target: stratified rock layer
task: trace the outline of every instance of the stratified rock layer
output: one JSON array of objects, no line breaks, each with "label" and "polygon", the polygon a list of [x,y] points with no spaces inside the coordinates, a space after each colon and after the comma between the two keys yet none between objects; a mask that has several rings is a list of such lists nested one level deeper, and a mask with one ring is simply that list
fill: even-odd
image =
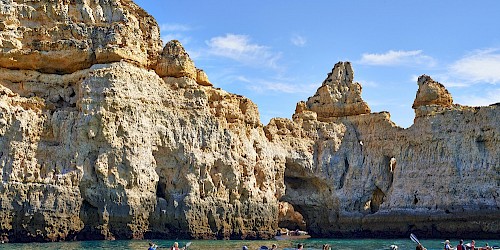
[{"label": "stratified rock layer", "polygon": [[83,1],[47,0],[37,1],[8,0],[0,2],[0,44],[1,48],[0,59],[0,67],[12,69],[27,69],[50,73],[70,73],[87,68],[97,63],[107,63],[119,61],[123,59],[148,67],[156,63],[158,53],[161,49],[161,43],[158,26],[155,20],[143,10],[130,0]]},{"label": "stratified rock layer", "polygon": [[414,105],[416,116],[414,125],[405,130],[392,123],[388,112],[372,113],[361,97],[361,85],[353,82],[354,73],[349,62],[337,63],[314,96],[298,104],[293,119],[273,119],[266,127],[260,123],[257,106],[249,99],[214,88],[203,71],[196,68],[179,41],[168,42],[162,51],[157,26],[153,18],[128,0],[68,2],[43,0],[30,2],[9,0],[0,2],[2,21],[0,25],[0,159],[2,181],[0,185],[0,235],[12,241],[44,241],[101,239],[160,238],[249,239],[272,237],[280,226],[306,229],[314,236],[406,236],[410,232],[437,237],[465,235],[472,232],[479,237],[497,236],[500,232],[499,172],[500,168],[500,113],[498,105],[475,108],[456,105],[444,87],[427,76],[419,78],[419,88]]},{"label": "stratified rock layer", "polygon": [[[16,82],[5,79],[0,80],[2,85],[16,90],[23,84],[26,92],[38,94],[33,98],[21,97],[6,88],[2,96],[2,146],[3,204],[12,204],[2,210],[4,218],[11,218],[12,222],[5,220],[3,231],[13,240],[58,240],[73,237],[84,239],[141,238],[147,236],[213,238],[269,238],[277,226],[278,202],[276,194],[284,192],[283,186],[276,186],[275,182],[283,182],[283,165],[277,163],[259,122],[257,109],[251,101],[213,88],[200,86],[188,78],[161,78],[153,72],[123,62],[119,63],[95,65],[90,69],[64,76],[39,74],[35,72],[4,70],[4,76],[33,76]],[[71,91],[52,92],[63,81]],[[39,232],[38,227],[48,228],[49,223],[55,232]],[[20,230],[28,224],[33,232]],[[15,206],[18,201],[22,203],[22,209]],[[19,196],[19,192],[34,194]]]}]

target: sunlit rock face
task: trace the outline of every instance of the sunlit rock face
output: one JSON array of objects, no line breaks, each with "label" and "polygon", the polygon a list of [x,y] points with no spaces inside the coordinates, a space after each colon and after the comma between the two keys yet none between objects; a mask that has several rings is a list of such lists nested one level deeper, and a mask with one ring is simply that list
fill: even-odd
[{"label": "sunlit rock face", "polygon": [[365,101],[363,101],[361,97],[361,86],[358,82],[353,82],[354,74],[350,62],[338,62],[324,81],[321,87],[317,90],[316,94],[308,99],[306,103],[308,109],[315,112],[319,120],[325,121],[331,118],[349,116],[370,113],[370,109]]},{"label": "sunlit rock face", "polygon": [[69,73],[88,68],[94,64],[115,62],[126,60],[138,65],[148,67],[156,62],[156,57],[162,46],[156,21],[143,10],[130,0],[89,0],[77,1],[55,0],[27,1],[21,0],[6,0],[0,2],[0,44],[2,52],[0,56],[0,68],[35,70],[40,72],[51,73]]},{"label": "sunlit rock face", "polygon": [[293,205],[296,211],[302,214],[311,233],[318,236],[404,236],[413,231],[426,236],[466,235],[473,233],[479,237],[491,237],[498,233],[500,208],[498,185],[500,162],[500,112],[497,105],[482,107],[469,107],[452,104],[452,98],[444,86],[424,75],[418,80],[419,87],[414,106],[416,113],[415,123],[409,129],[402,129],[390,121],[390,115],[386,112],[343,116],[331,119],[326,122],[321,121],[320,114],[310,110],[305,102],[298,103],[293,121],[283,120],[273,120],[266,128],[272,141],[279,141],[289,152],[286,163],[284,180],[287,190],[282,199]]},{"label": "sunlit rock face", "polygon": [[2,17],[0,67],[0,161],[2,177],[0,195],[2,203],[0,233],[11,241],[49,241],[81,239],[122,239],[152,237],[237,238],[270,238],[277,229],[278,199],[283,192],[284,152],[274,150],[264,133],[256,105],[246,98],[213,88],[205,72],[196,68],[180,43],[172,40],[162,49],[155,20],[129,0],[116,1],[4,1],[0,3]]},{"label": "sunlit rock face", "polygon": [[453,99],[451,95],[448,91],[443,85],[438,82],[434,81],[431,77],[426,75],[423,75],[418,78],[418,82],[419,88],[417,92],[416,97],[412,106],[415,111],[415,116],[416,118],[429,115],[434,115],[445,110],[457,110],[461,109],[460,105],[453,105]]},{"label": "sunlit rock face", "polygon": [[37,241],[162,238],[237,239],[271,238],[280,227],[305,229],[314,236],[406,236],[409,231],[431,236],[462,235],[473,232],[480,238],[500,234],[498,189],[500,116],[497,105],[475,108],[457,105],[443,86],[426,76],[422,76],[414,106],[416,114],[415,124],[407,129],[395,126],[387,112],[373,113],[361,98],[361,84],[353,82],[354,75],[350,62],[341,62],[336,64],[314,96],[298,104],[293,119],[275,118],[266,126],[261,125],[257,106],[249,99],[213,87],[205,72],[196,67],[178,40],[167,42],[163,49],[155,20],[133,3],[125,0],[93,1],[8,1],[0,1],[0,151],[1,178],[0,189],[0,236],[11,241]]},{"label": "sunlit rock face", "polygon": [[3,232],[16,241],[47,240],[135,238],[151,237],[240,238],[266,238],[272,236],[277,228],[278,194],[284,192],[283,179],[283,156],[269,143],[259,122],[257,108],[249,99],[209,87],[185,83],[194,80],[186,78],[160,78],[156,73],[125,62],[94,65],[89,69],[62,76],[42,74],[32,71],[3,70],[1,105],[1,124],[2,203]]}]

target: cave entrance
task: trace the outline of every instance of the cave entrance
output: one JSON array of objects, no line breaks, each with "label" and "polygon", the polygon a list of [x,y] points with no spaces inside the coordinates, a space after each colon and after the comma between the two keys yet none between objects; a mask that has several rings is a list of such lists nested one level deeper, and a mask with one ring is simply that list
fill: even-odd
[{"label": "cave entrance", "polygon": [[370,203],[370,211],[371,213],[375,213],[379,210],[380,206],[383,202],[383,200],[385,197],[385,195],[381,189],[377,187],[373,192],[372,197],[372,199]]},{"label": "cave entrance", "polygon": [[312,173],[308,172],[304,167],[294,162],[286,160],[285,168],[284,181],[286,188],[285,194],[280,201],[280,213],[288,211],[288,215],[279,219],[278,225],[282,228],[286,228],[292,230],[304,230],[308,232],[312,235],[321,235],[321,229],[324,225],[329,223],[329,211],[324,210],[328,208],[325,204],[325,194],[330,193],[324,180],[320,179]]}]

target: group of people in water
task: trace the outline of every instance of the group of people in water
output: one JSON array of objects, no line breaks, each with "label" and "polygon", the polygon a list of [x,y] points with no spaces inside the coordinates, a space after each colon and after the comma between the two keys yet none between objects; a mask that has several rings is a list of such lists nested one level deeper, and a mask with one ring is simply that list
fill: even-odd
[{"label": "group of people in water", "polygon": [[[486,243],[484,247],[475,247],[475,242],[473,239],[470,243],[464,244],[464,240],[460,240],[456,248],[451,245],[449,240],[444,241],[444,250],[492,250],[493,248]],[[186,247],[179,248],[178,242],[174,242],[170,250],[185,250]],[[269,249],[274,250],[278,249],[277,244],[272,244],[271,249],[266,246],[261,246],[259,250],[267,250]],[[148,250],[157,250],[158,246],[150,241]],[[428,250],[420,243],[416,246],[416,250]],[[324,244],[321,250],[331,250],[330,244]],[[301,242],[297,246],[297,250],[303,250],[304,246]],[[391,245],[391,250],[398,250],[397,246]],[[242,250],[249,250],[248,246],[243,246]]]},{"label": "group of people in water", "polygon": [[454,250],[452,249],[461,250],[492,250],[492,247],[489,246],[487,242],[484,247],[477,247],[475,246],[475,242],[473,239],[470,243],[466,244],[462,243],[465,241],[461,240],[460,240],[458,245],[455,248],[451,245],[449,240],[446,240],[444,243],[444,250]]},{"label": "group of people in water", "polygon": [[[458,245],[455,247],[452,246],[449,240],[445,240],[444,245],[444,250],[492,250],[492,247],[489,246],[487,242],[484,247],[477,247],[475,246],[475,242],[473,239],[470,243],[466,244],[465,245],[463,240],[460,240]],[[416,247],[416,250],[427,250],[427,249],[423,247],[423,245],[419,243]]]},{"label": "group of people in water", "polygon": [[[266,246],[261,246],[259,250],[266,250],[268,249],[275,250],[277,249],[277,245],[276,244],[272,244],[271,248],[269,248]],[[322,250],[331,250],[331,248],[329,244],[324,244],[322,248]],[[297,250],[303,250],[304,248],[304,244],[300,243],[298,243],[297,246]],[[243,245],[242,250],[248,250],[250,249],[246,246],[244,246]]]},{"label": "group of people in water", "polygon": [[[174,243],[170,249],[171,250],[184,250],[187,248],[185,247],[179,248],[179,244],[178,242],[174,242]],[[152,242],[151,243],[150,241],[148,250],[157,250],[158,246]]]}]

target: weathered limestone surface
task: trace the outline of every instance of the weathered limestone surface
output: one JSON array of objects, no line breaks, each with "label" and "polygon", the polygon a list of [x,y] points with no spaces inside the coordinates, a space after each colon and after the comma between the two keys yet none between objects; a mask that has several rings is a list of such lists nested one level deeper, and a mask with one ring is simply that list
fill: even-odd
[{"label": "weathered limestone surface", "polygon": [[213,87],[205,73],[196,67],[178,40],[168,42],[162,51],[155,20],[129,0],[85,1],[8,1],[0,1],[0,174],[0,236],[11,241],[43,241],[99,239],[161,238],[269,238],[281,227],[305,229],[315,236],[406,236],[411,231],[423,236],[456,236],[474,233],[478,238],[498,235],[500,231],[500,176],[500,113],[498,105],[483,107],[467,107],[454,104],[448,90],[427,76],[419,77],[419,89],[414,103],[415,123],[408,130],[395,126],[387,112],[372,113],[361,97],[361,85],[355,82],[350,62],[338,63],[313,97],[298,103],[292,119],[274,119],[265,127],[260,122],[257,106],[248,99]]},{"label": "weathered limestone surface", "polygon": [[162,45],[160,39],[158,26],[152,17],[130,0],[89,0],[77,1],[55,0],[27,1],[21,0],[6,0],[0,2],[0,67],[12,69],[26,69],[49,73],[69,73],[88,68],[94,64],[116,62],[124,59],[146,67],[154,65]]},{"label": "weathered limestone surface", "polygon": [[402,129],[391,122],[387,112],[336,117],[324,122],[302,102],[298,104],[293,121],[275,118],[266,128],[269,140],[288,148],[285,172],[286,192],[282,199],[290,203],[304,216],[308,229],[315,236],[404,236],[412,232],[428,236],[465,236],[473,232],[478,237],[493,237],[498,234],[500,226],[499,216],[500,212],[499,192],[500,176],[500,112],[497,105],[473,108],[452,104],[452,99],[445,87],[426,76],[421,76],[419,82],[419,89],[415,102],[416,120],[410,128]]},{"label": "weathered limestone surface", "polygon": [[[25,93],[37,93],[36,97],[21,97],[5,87],[2,96],[2,138],[0,142],[3,183],[2,204],[12,204],[3,208],[3,218],[15,218],[13,222],[4,219],[3,233],[13,240],[37,240],[84,239],[141,238],[145,236],[215,238],[265,238],[274,233],[277,226],[278,202],[276,195],[284,192],[284,187],[275,183],[283,183],[283,167],[264,134],[255,104],[245,98],[233,95],[224,91],[185,82],[194,81],[188,78],[161,78],[155,73],[125,62],[109,64],[96,64],[88,70],[67,75],[47,75],[41,77],[35,72],[4,70],[9,75],[34,75],[17,82],[1,79],[2,85],[12,89],[20,89],[23,84]],[[65,82],[72,91],[60,91],[59,98],[53,97],[58,82]],[[29,217],[19,221],[18,213],[25,213],[14,203],[22,203],[21,207],[29,212]],[[55,232],[38,232],[38,226],[47,231],[51,222],[58,225],[50,228]],[[23,225],[34,225],[31,231],[22,231]],[[26,194],[20,197],[19,192],[29,193],[40,198],[32,199]],[[27,86],[23,83],[36,79],[40,81]],[[65,92],[74,97],[65,101]]]},{"label": "weathered limestone surface", "polygon": [[363,114],[370,113],[370,109],[365,101],[363,101],[361,97],[361,86],[358,82],[353,82],[354,74],[350,62],[338,62],[324,81],[321,87],[317,90],[316,94],[308,99],[306,103],[309,110],[314,111],[317,115],[319,120],[323,121],[329,118]]}]

